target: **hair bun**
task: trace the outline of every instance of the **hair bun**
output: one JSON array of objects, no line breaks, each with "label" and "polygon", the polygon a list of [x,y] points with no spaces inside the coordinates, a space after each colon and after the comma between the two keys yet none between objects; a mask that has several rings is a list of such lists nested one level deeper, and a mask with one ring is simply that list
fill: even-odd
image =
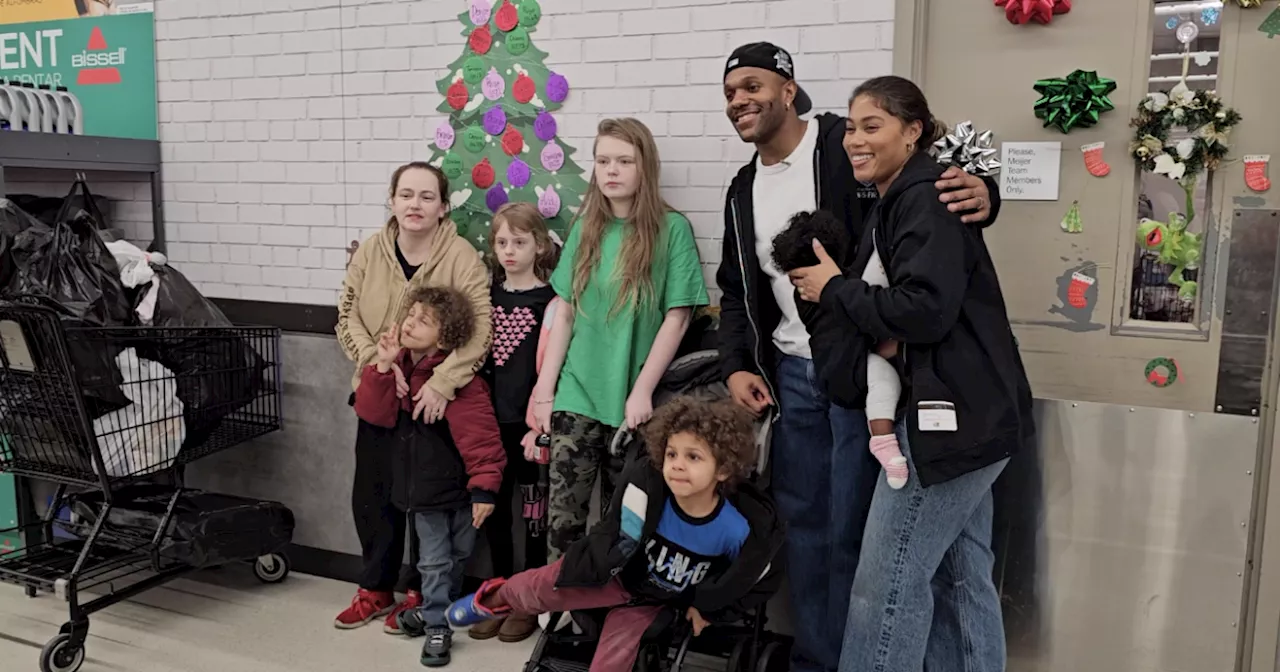
[{"label": "hair bun", "polygon": [[924,142],[924,149],[926,149],[945,137],[949,131],[949,126],[944,122],[938,119],[934,116],[930,116],[929,126],[925,130],[927,135],[923,138]]}]

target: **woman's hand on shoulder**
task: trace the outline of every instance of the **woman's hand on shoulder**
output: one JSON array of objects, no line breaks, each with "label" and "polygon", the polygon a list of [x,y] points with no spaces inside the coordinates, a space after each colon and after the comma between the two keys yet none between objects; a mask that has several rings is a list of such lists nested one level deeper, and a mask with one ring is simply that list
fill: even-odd
[{"label": "woman's hand on shoulder", "polygon": [[960,219],[966,223],[974,223],[986,221],[991,215],[991,205],[990,194],[986,183],[980,178],[965,171],[958,167],[952,166],[946,170],[935,184],[936,188],[943,192],[939,197],[941,202],[948,204],[948,211],[955,213],[966,212]]},{"label": "woman's hand on shoulder", "polygon": [[428,424],[436,422],[443,418],[448,402],[442,395],[427,384],[423,384],[413,398],[415,402],[415,408],[411,417],[415,420],[420,418]]}]

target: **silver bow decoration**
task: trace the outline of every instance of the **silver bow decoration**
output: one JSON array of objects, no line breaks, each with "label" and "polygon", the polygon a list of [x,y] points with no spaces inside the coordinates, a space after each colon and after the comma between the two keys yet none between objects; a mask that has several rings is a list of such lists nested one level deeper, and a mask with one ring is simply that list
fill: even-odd
[{"label": "silver bow decoration", "polygon": [[1000,171],[1001,163],[998,159],[998,150],[992,146],[994,136],[992,130],[976,133],[970,120],[957,125],[952,132],[936,142],[933,146],[937,159],[941,164],[960,167],[967,172],[979,176],[993,176]]}]

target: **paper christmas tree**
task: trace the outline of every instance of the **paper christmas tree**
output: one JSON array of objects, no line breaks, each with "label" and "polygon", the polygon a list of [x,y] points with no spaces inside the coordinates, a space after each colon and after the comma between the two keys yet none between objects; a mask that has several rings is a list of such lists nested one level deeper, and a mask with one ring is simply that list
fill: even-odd
[{"label": "paper christmas tree", "polygon": [[452,216],[462,234],[479,249],[486,250],[493,213],[507,201],[526,201],[536,204],[550,226],[562,239],[587,187],[582,168],[570,159],[576,150],[560,138],[554,113],[562,106],[570,91],[567,80],[544,65],[547,54],[534,47],[530,38],[541,18],[541,7],[536,0],[469,0],[469,11],[458,14],[467,40],[462,53],[449,67],[448,73],[436,83],[443,100],[437,109],[449,116],[436,130],[430,162],[443,170],[450,180]]},{"label": "paper christmas tree", "polygon": [[1276,35],[1280,34],[1280,7],[1277,7],[1262,23],[1257,30],[1266,34],[1269,39],[1274,39]]}]

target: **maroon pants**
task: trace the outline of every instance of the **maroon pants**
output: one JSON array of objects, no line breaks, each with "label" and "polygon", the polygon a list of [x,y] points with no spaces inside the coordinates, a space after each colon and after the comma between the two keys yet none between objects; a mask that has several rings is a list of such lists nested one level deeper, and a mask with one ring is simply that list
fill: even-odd
[{"label": "maroon pants", "polygon": [[590,668],[590,672],[631,672],[637,656],[642,636],[662,610],[661,606],[623,606],[631,597],[616,578],[603,587],[585,588],[554,588],[560,573],[562,559],[549,565],[516,574],[499,589],[497,596],[511,606],[514,613],[532,615],[555,612],[614,607],[607,615]]}]

